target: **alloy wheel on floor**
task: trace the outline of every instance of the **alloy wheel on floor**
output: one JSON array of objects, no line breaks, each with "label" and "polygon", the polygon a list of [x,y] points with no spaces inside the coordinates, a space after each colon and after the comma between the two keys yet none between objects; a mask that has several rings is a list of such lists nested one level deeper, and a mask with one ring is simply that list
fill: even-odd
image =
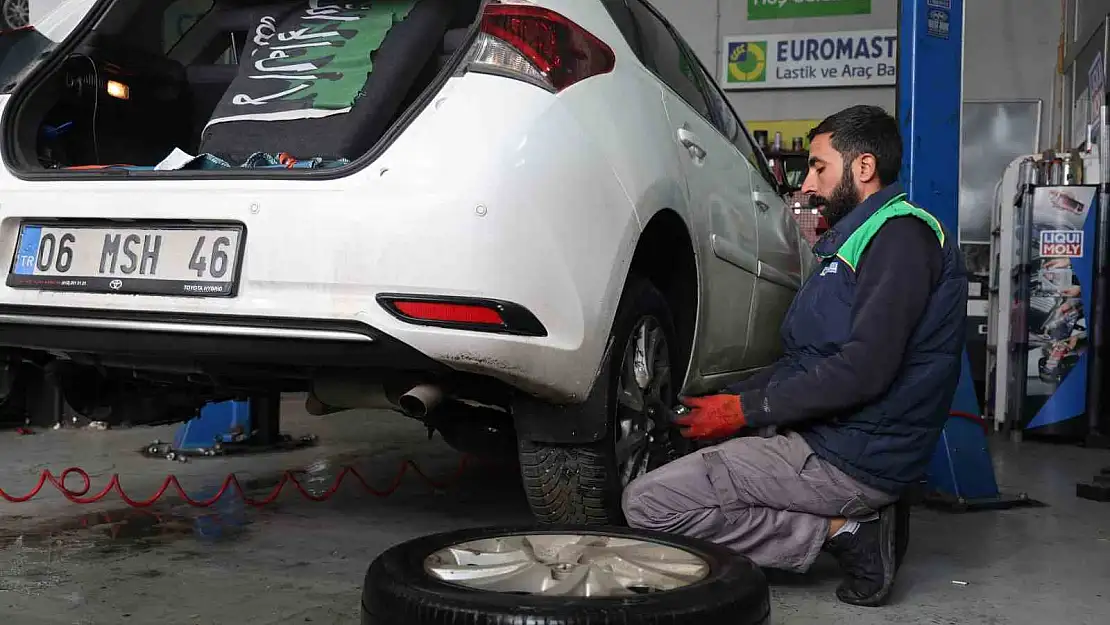
[{"label": "alloy wheel on floor", "polygon": [[763,573],[749,560],[715,544],[694,539],[624,528],[563,527],[476,528],[427,536],[396,545],[379,556],[369,568],[363,590],[363,624],[399,622],[400,616],[409,625],[448,625],[464,620],[471,625],[529,622],[566,625],[615,621],[630,625],[665,621],[674,625],[750,625],[767,623],[770,611],[768,587]]},{"label": "alloy wheel on floor", "polygon": [[425,568],[434,578],[473,589],[516,594],[577,597],[612,597],[673,590],[704,579],[709,570],[709,564],[698,555],[677,547],[632,538],[567,534],[523,534],[468,541],[442,548],[425,559]]}]

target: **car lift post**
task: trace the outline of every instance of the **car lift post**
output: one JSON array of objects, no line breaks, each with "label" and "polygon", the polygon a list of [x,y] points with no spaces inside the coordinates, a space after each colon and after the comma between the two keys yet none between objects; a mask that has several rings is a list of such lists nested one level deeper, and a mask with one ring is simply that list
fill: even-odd
[{"label": "car lift post", "polygon": [[252,398],[249,402],[250,420],[254,430],[255,443],[266,446],[272,446],[281,442],[280,424],[281,394],[274,392]]},{"label": "car lift post", "polygon": [[[905,148],[900,176],[910,200],[927,209],[941,221],[952,236],[959,236],[958,200],[959,190],[963,60],[962,56],[964,0],[899,0],[899,13],[897,73],[897,113]],[[1002,496],[998,488],[987,442],[987,432],[970,374],[970,363],[965,350],[960,381],[947,422],[928,471],[925,501],[955,511],[1005,508],[1032,503],[1024,494],[1013,497]]]}]

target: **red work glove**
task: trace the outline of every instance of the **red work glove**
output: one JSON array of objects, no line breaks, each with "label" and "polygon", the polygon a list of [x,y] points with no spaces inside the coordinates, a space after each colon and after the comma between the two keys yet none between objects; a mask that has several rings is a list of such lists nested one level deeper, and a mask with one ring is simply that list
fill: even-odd
[{"label": "red work glove", "polygon": [[724,438],[735,434],[747,425],[743,412],[739,396],[730,394],[720,394],[700,397],[684,398],[683,403],[691,409],[690,413],[676,420],[675,423],[684,428],[680,431],[683,437],[697,439],[709,439]]}]

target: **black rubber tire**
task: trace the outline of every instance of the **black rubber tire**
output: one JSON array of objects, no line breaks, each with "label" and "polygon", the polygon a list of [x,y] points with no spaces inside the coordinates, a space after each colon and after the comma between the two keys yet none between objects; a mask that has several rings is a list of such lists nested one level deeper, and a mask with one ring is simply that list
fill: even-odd
[{"label": "black rubber tire", "polygon": [[654,316],[664,331],[670,353],[672,388],[680,388],[682,367],[677,361],[676,336],[672,314],[663,295],[646,279],[633,274],[629,278],[618,307],[610,337],[612,348],[608,357],[614,361],[601,369],[607,373],[606,388],[606,435],[599,442],[588,445],[553,445],[521,440],[518,445],[518,454],[526,496],[534,516],[539,523],[618,526],[626,523],[619,502],[622,491],[615,456],[615,399],[623,348],[640,320],[646,316]]},{"label": "black rubber tire", "polygon": [[[362,625],[586,625],[688,625],[761,625],[770,622],[770,601],[767,581],[760,569],[747,559],[713,543],[673,535],[620,528],[539,526],[533,527],[489,528],[463,530],[426,536],[394,546],[378,556],[368,569],[362,592]],[[475,590],[441,581],[425,573],[424,558],[440,549],[469,540],[521,534],[555,534],[566,533],[631,537],[683,548],[704,558],[711,566],[707,578],[678,590],[609,598],[572,598],[511,594]]]}]

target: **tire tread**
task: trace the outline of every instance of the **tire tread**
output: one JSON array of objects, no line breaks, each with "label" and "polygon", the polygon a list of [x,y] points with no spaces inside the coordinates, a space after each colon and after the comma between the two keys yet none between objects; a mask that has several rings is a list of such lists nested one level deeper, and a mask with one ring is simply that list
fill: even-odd
[{"label": "tire tread", "polygon": [[551,446],[522,441],[519,448],[519,456],[526,496],[536,518],[542,524],[568,523],[594,525],[612,524],[619,521],[606,507],[608,476],[606,465],[610,460],[598,445],[586,446]]},{"label": "tire tread", "polygon": [[[543,524],[622,525],[626,522],[621,508],[619,480],[615,463],[612,423],[606,423],[606,437],[597,443],[585,445],[557,445],[522,440],[518,442],[518,457],[527,500],[537,521]],[[662,294],[648,279],[632,273],[629,278],[616,313],[611,335],[615,345],[623,345],[627,334],[632,331],[641,314],[649,313],[655,315],[667,330],[669,345],[675,341],[673,317]],[[602,367],[605,379],[600,381],[608,385],[612,383],[612,362]],[[614,349],[609,358],[619,358],[620,349]],[[606,397],[610,394],[607,385]]]}]

